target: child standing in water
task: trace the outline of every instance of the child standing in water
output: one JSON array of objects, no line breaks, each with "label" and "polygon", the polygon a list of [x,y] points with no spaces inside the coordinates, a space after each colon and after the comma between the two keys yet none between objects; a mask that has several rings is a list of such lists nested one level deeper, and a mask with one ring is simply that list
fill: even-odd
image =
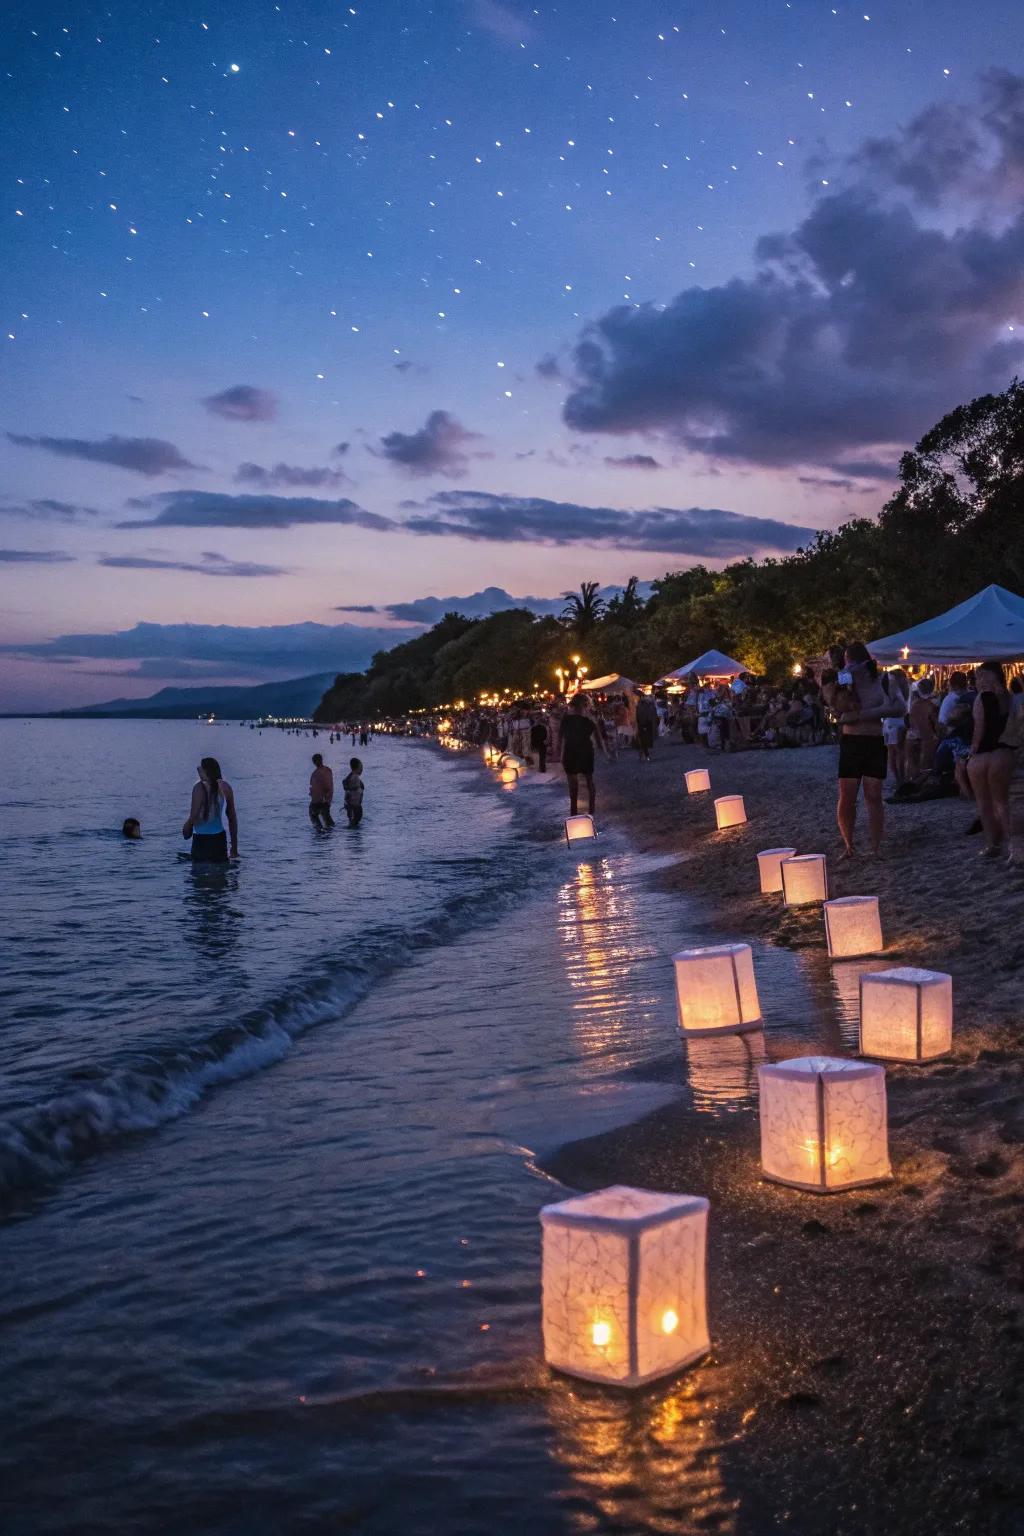
[{"label": "child standing in water", "polygon": [[363,812],[362,808],[364,789],[362,777],[362,761],[353,757],[350,761],[350,773],[343,779],[344,803],[349,825],[354,827],[360,824]]}]

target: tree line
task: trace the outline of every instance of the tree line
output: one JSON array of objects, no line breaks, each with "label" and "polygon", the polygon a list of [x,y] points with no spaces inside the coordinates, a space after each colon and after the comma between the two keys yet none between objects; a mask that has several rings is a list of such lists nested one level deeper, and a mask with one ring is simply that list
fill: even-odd
[{"label": "tree line", "polygon": [[994,581],[1017,591],[1024,590],[1024,386],[1016,378],[1003,393],[979,397],[947,415],[901,458],[898,488],[876,518],[858,518],[816,536],[812,543],[788,557],[739,560],[716,572],[700,564],[656,579],[645,601],[634,578],[606,604],[594,582],[583,582],[558,619],[512,608],[478,620],[450,612],[425,634],[376,654],[366,673],[339,674],[315,713],[323,721],[395,715],[509,688],[516,696],[555,687],[554,670],[578,650],[594,676],[613,671],[649,681],[715,646],[745,662],[755,673],[780,680],[791,673],[794,662],[819,655],[836,639],[871,639],[933,616]]}]

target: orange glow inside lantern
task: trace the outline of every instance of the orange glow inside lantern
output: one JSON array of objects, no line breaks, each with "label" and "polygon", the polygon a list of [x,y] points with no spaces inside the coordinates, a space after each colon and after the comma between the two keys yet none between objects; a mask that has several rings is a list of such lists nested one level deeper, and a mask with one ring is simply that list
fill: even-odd
[{"label": "orange glow inside lantern", "polygon": [[779,848],[760,851],[757,856],[761,893],[774,894],[783,891],[781,866],[783,861],[792,858],[796,853],[796,848]]},{"label": "orange glow inside lantern", "polygon": [[513,763],[507,763],[500,769],[500,781],[504,784],[514,784],[518,782],[519,776],[519,770]]},{"label": "orange glow inside lantern", "polygon": [[710,773],[705,767],[686,771],[685,780],[687,792],[691,794],[709,791],[711,787]]},{"label": "orange glow inside lantern", "polygon": [[718,831],[744,824],[747,819],[743,797],[739,794],[717,798],[714,802]]},{"label": "orange glow inside lantern", "polygon": [[828,894],[826,860],[824,854],[806,854],[784,859],[781,864],[782,892],[787,907],[825,901]]},{"label": "orange glow inside lantern", "polygon": [[860,979],[860,1025],[859,1048],[863,1055],[908,1062],[932,1060],[951,1051],[953,1022],[952,977],[947,974],[910,967],[901,967],[885,971],[863,974]]},{"label": "orange glow inside lantern", "polygon": [[679,1028],[686,1035],[709,1035],[758,1029],[763,1025],[750,945],[745,943],[682,950],[673,956]]},{"label": "orange glow inside lantern", "polygon": [[888,1151],[885,1071],[877,1064],[826,1057],[807,1057],[758,1067],[762,1171],[767,1179],[817,1193],[831,1192],[880,1182],[892,1177]]},{"label": "orange glow inside lantern", "polygon": [[850,896],[824,902],[824,913],[828,951],[831,958],[853,958],[878,953],[884,946],[880,920],[878,898],[873,896]]},{"label": "orange glow inside lantern", "polygon": [[658,1193],[616,1186],[544,1207],[541,1213],[543,1241],[543,1326],[545,1358],[556,1369],[588,1380],[633,1387],[682,1369],[707,1352],[709,1345],[706,1311],[705,1249],[708,1201],[701,1197]]},{"label": "orange glow inside lantern", "polygon": [[592,839],[596,837],[596,829],[593,818],[587,814],[580,814],[567,817],[564,823],[566,841],[570,843],[577,841]]}]

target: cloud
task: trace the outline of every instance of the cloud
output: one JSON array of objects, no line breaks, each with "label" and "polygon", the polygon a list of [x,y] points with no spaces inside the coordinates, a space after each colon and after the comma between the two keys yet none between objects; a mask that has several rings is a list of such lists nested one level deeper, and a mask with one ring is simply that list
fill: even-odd
[{"label": "cloud", "polygon": [[349,613],[371,614],[380,611],[377,605],[340,605],[334,610],[338,612]]},{"label": "cloud", "polygon": [[98,516],[97,510],[90,507],[48,498],[42,498],[0,507],[0,515],[14,517],[56,519],[70,521],[80,516]]},{"label": "cloud", "polygon": [[604,463],[610,467],[617,468],[634,469],[647,471],[661,469],[662,467],[658,460],[651,455],[639,453],[633,453],[619,457],[610,456],[604,458]]},{"label": "cloud", "polygon": [[408,473],[419,475],[439,474],[456,477],[465,471],[470,458],[482,456],[468,450],[468,444],[479,440],[479,435],[468,430],[446,410],[434,410],[428,417],[423,427],[412,433],[392,432],[380,438],[380,447],[374,451]]},{"label": "cloud", "polygon": [[114,568],[146,570],[169,570],[215,577],[239,577],[248,578],[272,576],[287,574],[286,568],[234,560],[215,552],[203,552],[199,562],[178,561],[144,556],[110,556],[100,558],[97,563],[102,566]]},{"label": "cloud", "polygon": [[8,440],[19,446],[38,448],[56,455],[111,465],[149,476],[154,476],[177,470],[193,470],[201,468],[187,460],[173,444],[162,439],[111,436],[99,441],[47,436],[28,436],[7,432]]},{"label": "cloud", "polygon": [[525,16],[505,0],[469,0],[469,15],[471,22],[502,42],[516,45],[527,42],[532,37],[532,30]]},{"label": "cloud", "polygon": [[269,468],[250,462],[240,464],[235,476],[236,483],[248,484],[267,489],[278,487],[333,488],[347,482],[348,477],[339,469],[328,467],[302,467],[280,462]]},{"label": "cloud", "polygon": [[115,526],[126,529],[144,529],[158,527],[228,527],[285,529],[302,524],[346,524],[382,531],[394,530],[399,526],[390,519],[367,512],[346,498],[332,500],[307,497],[286,497],[256,494],[237,494],[184,490],[159,494],[146,500],[145,505],[160,509],[152,519],[123,521]]},{"label": "cloud", "polygon": [[228,420],[243,422],[268,422],[275,419],[277,412],[277,398],[272,392],[252,386],[240,384],[203,398],[201,402],[210,413]]},{"label": "cloud", "polygon": [[339,456],[343,456],[349,452],[351,445],[348,441],[343,441],[336,444],[331,450],[332,454]]},{"label": "cloud", "polygon": [[871,142],[845,164],[837,186],[821,189],[808,216],[792,232],[763,236],[755,246],[755,274],[714,287],[684,289],[666,305],[617,306],[584,327],[572,352],[564,419],[575,431],[591,433],[655,433],[714,458],[761,465],[825,465],[850,452],[873,459],[884,446],[910,442],[958,401],[1005,384],[1024,358],[1024,345],[1008,335],[1007,324],[1024,304],[1024,211],[1024,79],[1001,71],[985,76],[962,170],[951,173],[952,146],[965,123],[958,109],[931,109],[888,140]]},{"label": "cloud", "polygon": [[[393,629],[309,623],[263,626],[140,623],[128,630],[89,634],[65,634],[37,643],[0,645],[1,653],[56,662],[91,660],[138,662],[151,668],[154,664],[207,664],[209,676],[274,675],[282,678],[314,673],[365,669],[375,652],[394,644],[399,637]],[[183,675],[170,670],[161,675]]]},{"label": "cloud", "polygon": [[431,496],[429,505],[436,510],[409,519],[404,527],[420,535],[442,535],[500,542],[528,542],[555,545],[583,544],[688,555],[698,558],[735,558],[761,551],[792,551],[814,538],[814,530],[773,519],[745,515],[716,508],[654,508],[632,511],[470,491],[443,491]]},{"label": "cloud", "polygon": [[36,551],[12,549],[0,549],[0,563],[21,564],[52,564],[73,562],[75,557],[65,552],[59,551]]},{"label": "cloud", "polygon": [[[491,586],[470,595],[442,597],[432,596],[385,605],[379,610],[399,622],[434,625],[448,612],[457,612],[469,618],[486,617],[497,612],[514,608],[524,608],[540,615],[560,615],[565,606],[565,595],[549,598],[528,595],[515,597],[504,589]],[[623,587],[608,586],[601,589],[599,595],[606,601],[622,593]],[[642,597],[648,597],[651,589],[649,583],[640,583],[638,589]]]}]

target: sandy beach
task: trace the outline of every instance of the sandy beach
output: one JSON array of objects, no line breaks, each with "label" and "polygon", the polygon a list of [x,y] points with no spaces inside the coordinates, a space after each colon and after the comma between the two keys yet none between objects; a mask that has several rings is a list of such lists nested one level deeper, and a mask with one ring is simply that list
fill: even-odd
[{"label": "sandy beach", "polygon": [[[654,878],[694,900],[709,943],[747,939],[819,951],[827,969],[820,907],[792,911],[758,891],[756,851],[784,845],[828,853],[831,895],[878,894],[887,946],[884,965],[919,965],[952,973],[955,1004],[954,1053],[931,1066],[887,1066],[893,1181],[875,1188],[821,1197],[771,1185],[760,1179],[757,1116],[741,1113],[709,1121],[673,1104],[625,1128],[568,1145],[545,1164],[551,1174],[581,1190],[618,1182],[708,1195],[712,1202],[709,1288],[714,1354],[689,1379],[744,1494],[737,1512],[737,1531],[1010,1533],[1024,1531],[1024,1470],[1019,1452],[1024,1328],[1024,1110],[1019,1013],[1023,894],[1006,868],[980,859],[980,838],[964,836],[972,810],[958,800],[888,807],[884,858],[837,862],[834,747],[723,755],[661,742],[650,766],[628,753],[600,774],[599,816],[625,825],[642,848],[680,855]],[[716,834],[710,796],[686,797],[683,771],[710,765],[714,793],[743,793],[749,821],[742,829]],[[803,1053],[785,1034],[785,998],[763,997],[769,1061]]]}]

